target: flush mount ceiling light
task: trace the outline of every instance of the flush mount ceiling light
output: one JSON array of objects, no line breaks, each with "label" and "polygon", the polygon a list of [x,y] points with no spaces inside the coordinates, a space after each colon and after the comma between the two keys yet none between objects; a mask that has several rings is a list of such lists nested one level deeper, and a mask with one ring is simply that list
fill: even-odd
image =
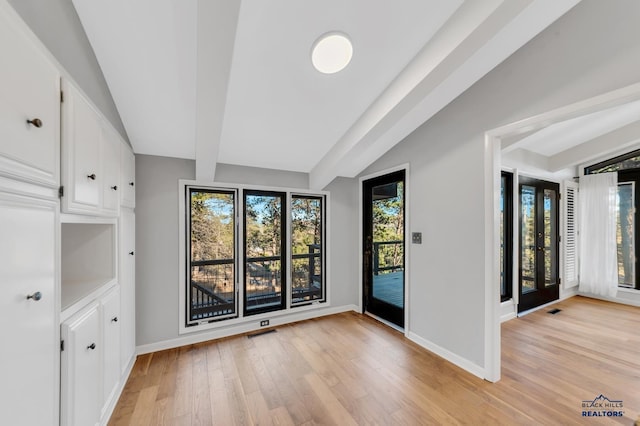
[{"label": "flush mount ceiling light", "polygon": [[313,44],[311,57],[314,67],[320,72],[326,74],[332,74],[340,71],[348,65],[352,57],[353,51],[352,45],[348,37],[342,33],[332,32],[323,35]]}]

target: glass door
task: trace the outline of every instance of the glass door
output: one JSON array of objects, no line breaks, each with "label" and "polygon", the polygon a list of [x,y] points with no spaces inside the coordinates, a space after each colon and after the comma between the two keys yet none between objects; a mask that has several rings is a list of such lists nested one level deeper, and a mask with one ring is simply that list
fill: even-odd
[{"label": "glass door", "polygon": [[522,312],[553,301],[559,299],[559,264],[558,260],[559,246],[559,238],[558,231],[559,217],[558,212],[559,184],[524,177],[520,177],[520,246],[519,297],[518,312]]},{"label": "glass door", "polygon": [[404,170],[368,180],[363,182],[363,258],[364,310],[400,327],[404,327],[404,257],[404,223],[405,217],[404,206],[405,202],[404,189],[405,172]]}]

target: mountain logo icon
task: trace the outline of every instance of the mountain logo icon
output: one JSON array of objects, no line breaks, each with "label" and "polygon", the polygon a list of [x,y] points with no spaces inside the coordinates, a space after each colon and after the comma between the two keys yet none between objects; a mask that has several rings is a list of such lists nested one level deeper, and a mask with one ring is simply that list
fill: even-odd
[{"label": "mountain logo icon", "polygon": [[602,394],[601,394],[592,400],[586,400],[582,401],[582,406],[586,408],[593,408],[591,407],[601,408],[622,407],[623,400],[614,400],[610,399]]}]

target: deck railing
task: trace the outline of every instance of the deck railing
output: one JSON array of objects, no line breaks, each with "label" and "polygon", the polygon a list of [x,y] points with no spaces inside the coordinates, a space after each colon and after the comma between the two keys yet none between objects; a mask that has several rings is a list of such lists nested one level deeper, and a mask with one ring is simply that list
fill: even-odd
[{"label": "deck railing", "polygon": [[373,242],[373,275],[379,275],[380,273],[395,272],[404,269],[404,254],[403,252],[404,246],[404,241],[382,241],[378,242]]},{"label": "deck railing", "polygon": [[[191,319],[202,319],[215,317],[233,313],[235,308],[234,273],[235,264],[233,259],[218,259],[191,262],[192,269],[191,290]],[[246,296],[245,303],[248,310],[281,303],[282,292],[281,287],[281,256],[246,257],[247,272],[246,283]],[[310,244],[308,248],[308,253],[292,254],[292,304],[321,298],[323,293],[322,284],[322,254],[320,245]]]}]

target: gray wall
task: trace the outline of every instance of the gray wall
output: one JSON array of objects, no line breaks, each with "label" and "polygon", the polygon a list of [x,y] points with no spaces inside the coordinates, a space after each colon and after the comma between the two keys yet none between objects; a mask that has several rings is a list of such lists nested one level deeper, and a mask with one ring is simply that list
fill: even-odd
[{"label": "gray wall", "polygon": [[251,184],[298,188],[308,188],[308,173],[286,172],[276,170],[244,166],[240,166],[218,163],[215,172],[215,181],[225,183]]},{"label": "gray wall", "polygon": [[122,136],[128,142],[128,137],[101,70],[71,0],[7,0],[10,4],[42,42]]},{"label": "gray wall", "polygon": [[410,332],[482,367],[484,363],[484,275],[484,134],[487,130],[637,82],[640,78],[640,26],[636,23],[640,13],[640,2],[629,0],[610,2],[585,0],[513,55],[366,170],[363,175],[404,163],[410,163],[410,231],[423,231],[423,245],[411,245],[410,263]]},{"label": "gray wall", "polygon": [[[179,263],[180,255],[178,248],[178,179],[195,179],[195,161],[153,156],[136,155],[136,335],[137,345],[146,345],[178,338]],[[331,192],[330,231],[330,281],[331,307],[344,306],[358,303],[357,269],[352,266],[357,264],[357,229],[354,225],[357,221],[357,185],[355,179],[336,179],[327,189]],[[216,180],[227,183],[253,183],[257,185],[307,188],[308,174],[226,165],[217,165]]]}]

